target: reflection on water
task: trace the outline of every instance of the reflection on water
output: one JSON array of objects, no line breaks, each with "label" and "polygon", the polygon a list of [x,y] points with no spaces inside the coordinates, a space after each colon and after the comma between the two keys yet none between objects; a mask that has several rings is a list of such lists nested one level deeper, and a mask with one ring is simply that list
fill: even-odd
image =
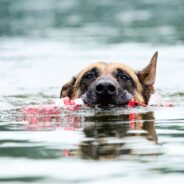
[{"label": "reflection on water", "polygon": [[[169,150],[167,135],[164,130],[169,133],[168,138],[172,136],[176,138],[182,131],[176,133],[178,123],[175,124],[175,133],[166,125],[159,124],[159,120],[155,120],[153,111],[146,111],[142,109],[123,110],[121,109],[100,111],[98,108],[97,110],[84,109],[74,112],[68,111],[64,112],[59,116],[48,115],[44,116],[22,116],[19,109],[14,113],[10,110],[9,112],[15,120],[10,122],[1,123],[0,157],[2,161],[2,167],[5,168],[4,175],[0,177],[0,181],[16,181],[25,182],[23,181],[37,182],[46,180],[47,182],[54,181],[57,183],[63,181],[73,183],[76,179],[82,181],[84,177],[86,181],[92,181],[91,177],[95,171],[94,177],[97,181],[99,176],[104,175],[112,180],[110,176],[112,173],[124,179],[128,178],[132,176],[136,177],[135,171],[139,176],[143,175],[152,175],[153,171],[157,173],[170,173],[171,165],[164,165],[168,163],[163,159],[172,156],[174,159],[174,153]],[[115,169],[107,171],[106,163],[92,164],[90,160],[108,161],[109,166]],[[25,167],[17,167],[17,161],[28,166],[25,174]],[[80,167],[80,169],[76,174],[72,167]],[[160,162],[160,166],[154,164],[155,161]],[[57,167],[62,172],[56,172]],[[10,174],[17,169],[14,175]],[[2,116],[0,121],[4,122]],[[161,141],[157,138],[159,137],[163,140]],[[161,145],[160,143],[165,144],[166,146]],[[5,166],[7,163],[10,167]],[[3,162],[4,158],[8,158]],[[37,168],[37,163],[40,166]],[[116,170],[113,166],[116,165]],[[88,167],[88,172],[85,171]],[[129,173],[124,176],[129,170]],[[16,114],[20,116],[13,116]],[[167,171],[163,169],[166,167]],[[181,172],[181,168],[178,172]],[[71,172],[73,173],[71,177]]]},{"label": "reflection on water", "polygon": [[[19,118],[16,117],[14,125],[10,124],[6,124],[4,130],[18,131],[51,131],[59,129],[63,131],[80,132],[84,138],[78,142],[75,149],[71,149],[63,148],[63,151],[60,152],[59,156],[62,156],[61,152],[63,152],[63,156],[78,156],[85,159],[113,159],[122,155],[154,155],[161,154],[160,149],[157,143],[157,136],[156,131],[154,125],[154,119],[153,112],[147,112],[143,113],[131,112],[119,115],[118,115],[111,110],[99,112],[84,109],[85,114],[81,115],[81,111],[74,113],[67,111],[57,115],[49,114],[45,115],[33,114],[22,114],[20,110],[16,112],[19,116]],[[35,158],[39,157],[41,151],[45,147],[43,147],[38,144],[36,147],[29,146],[28,148],[22,147],[21,150],[17,147],[20,151],[17,155],[17,149],[15,151],[9,151],[13,148],[6,148],[2,150],[1,155],[4,155],[4,153],[8,153],[9,156],[20,157],[24,155],[24,153],[29,157]],[[53,158],[52,151],[56,157],[58,150],[47,150],[47,148],[43,150],[45,153],[44,158],[49,158],[48,154]],[[9,141],[13,144],[29,145],[29,141],[21,140],[22,141],[15,140],[13,141]],[[5,145],[8,143],[3,139],[1,144]],[[3,123],[1,126],[1,130],[3,130]],[[122,108],[118,110],[122,113]],[[11,111],[8,113],[12,113]]]},{"label": "reflection on water", "polygon": [[[132,155],[155,155],[161,153],[157,149],[156,144],[155,146],[155,150],[150,148],[155,144],[157,143],[157,137],[154,125],[154,119],[153,114],[154,113],[150,112],[145,114],[134,114],[124,115],[120,117],[113,117],[113,122],[111,121],[111,117],[100,117],[100,121],[95,117],[91,118],[96,122],[94,124],[86,127],[83,130],[86,137],[91,139],[84,142],[80,143],[80,153],[82,158],[103,159],[110,159],[115,158],[121,155],[127,154]],[[89,122],[89,120],[91,119],[87,118]]]}]

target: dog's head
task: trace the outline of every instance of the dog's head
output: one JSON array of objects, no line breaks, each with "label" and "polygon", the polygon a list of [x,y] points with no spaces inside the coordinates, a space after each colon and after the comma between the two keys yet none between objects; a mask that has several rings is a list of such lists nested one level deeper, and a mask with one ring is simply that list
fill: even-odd
[{"label": "dog's head", "polygon": [[93,64],[89,66],[85,69],[81,71],[78,75],[72,78],[72,80],[64,85],[61,90],[60,97],[65,97],[67,96],[73,99],[82,98],[87,105],[92,106],[98,105],[102,106],[106,106],[111,105],[120,106],[127,105],[132,98],[137,101],[146,104],[148,104],[151,94],[154,93],[154,88],[153,86],[155,81],[156,73],[157,55],[157,51],[153,56],[150,63],[142,70],[137,72],[128,66],[123,64],[115,63],[108,63],[100,62]]}]

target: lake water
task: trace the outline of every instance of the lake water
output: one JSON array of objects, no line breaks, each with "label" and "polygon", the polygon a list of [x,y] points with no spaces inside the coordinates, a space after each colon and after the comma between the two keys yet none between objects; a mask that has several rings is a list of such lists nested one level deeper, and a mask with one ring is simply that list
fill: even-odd
[{"label": "lake water", "polygon": [[[184,58],[184,34],[183,30],[184,2],[180,0],[172,1],[148,1],[142,0],[138,2],[122,1],[95,1],[72,0],[66,1],[49,0],[25,1],[17,0],[13,1],[8,0],[0,2],[0,125],[0,183],[108,183],[177,183],[183,183],[184,175],[184,84],[183,80]],[[50,121],[43,123],[32,124],[27,121],[22,121],[23,117],[19,110],[23,107],[33,104],[43,104],[59,97],[61,86],[84,67],[96,61],[119,62],[125,63],[139,70],[149,63],[151,57],[155,51],[159,52],[156,86],[156,92],[150,103],[172,103],[174,107],[157,107],[137,108],[129,110],[116,109],[103,111],[90,109],[83,109],[74,112],[64,111],[59,117],[55,117]]]}]

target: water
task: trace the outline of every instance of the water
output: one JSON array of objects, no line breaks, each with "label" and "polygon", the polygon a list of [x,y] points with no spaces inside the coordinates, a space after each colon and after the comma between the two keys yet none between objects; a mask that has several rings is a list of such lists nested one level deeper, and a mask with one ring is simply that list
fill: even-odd
[{"label": "water", "polygon": [[[21,0],[11,1],[6,0],[0,2],[0,97],[0,183],[110,183],[165,183],[182,183],[184,168],[184,130],[183,126],[184,120],[184,87],[182,78],[184,65],[182,19],[183,15],[183,1],[140,1],[136,3],[125,1],[116,1],[112,5],[112,1],[56,1],[19,1]],[[115,109],[102,112],[92,109],[84,109],[74,112],[64,112],[59,116],[52,117],[51,122],[32,124],[22,120],[22,116],[19,110],[23,107],[32,104],[48,103],[51,99],[58,98],[61,86],[84,67],[91,63],[102,60],[109,62],[119,61],[127,64],[136,69],[141,69],[148,63],[151,57],[157,49],[159,53],[156,85],[156,92],[150,103],[171,102],[174,107],[158,107],[138,108],[130,110]],[[174,14],[170,11],[174,9]]]}]

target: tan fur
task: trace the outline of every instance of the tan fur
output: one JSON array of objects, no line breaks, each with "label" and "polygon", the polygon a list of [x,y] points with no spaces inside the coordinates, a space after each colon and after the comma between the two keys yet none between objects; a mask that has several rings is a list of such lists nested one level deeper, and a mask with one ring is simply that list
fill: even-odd
[{"label": "tan fur", "polygon": [[111,73],[117,69],[115,68],[119,68],[126,72],[129,76],[131,76],[133,80],[134,80],[137,85],[135,93],[135,100],[140,102],[143,103],[144,103],[144,100],[141,94],[143,89],[142,88],[141,83],[140,83],[138,78],[134,70],[128,66],[124,64],[116,63],[109,63],[99,62],[92,64],[84,69],[77,75],[77,79],[74,85],[74,94],[73,99],[78,98],[80,97],[79,84],[82,77],[85,73],[95,67],[96,67],[101,71],[103,75],[108,76],[108,75],[111,76]]}]

